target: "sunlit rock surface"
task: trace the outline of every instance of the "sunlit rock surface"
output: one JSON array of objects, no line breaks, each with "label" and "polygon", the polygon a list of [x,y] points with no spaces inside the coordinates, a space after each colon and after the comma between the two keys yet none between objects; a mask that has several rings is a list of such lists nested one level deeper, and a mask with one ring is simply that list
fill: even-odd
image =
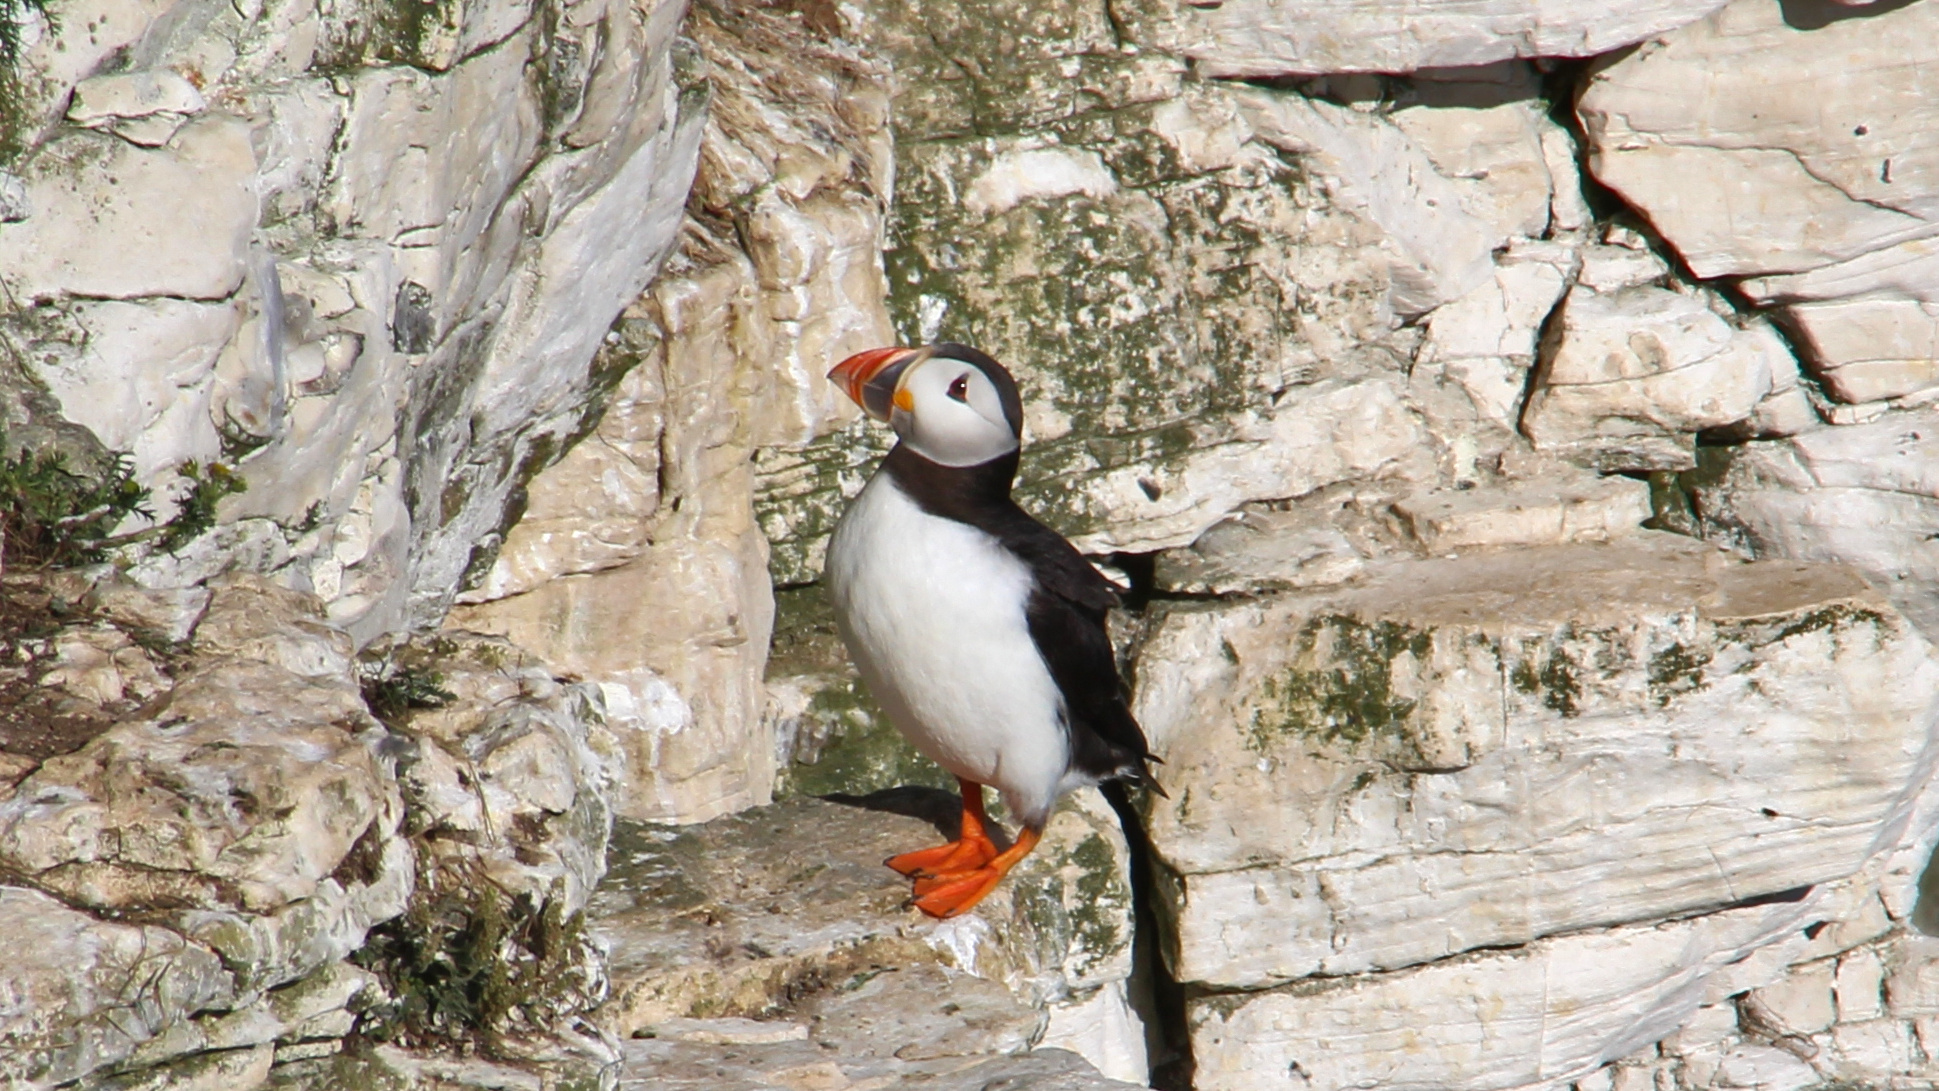
[{"label": "sunlit rock surface", "polygon": [[1935,61],[1930,44],[1939,34],[1939,12],[1926,3],[1876,11],[1823,4],[1774,5],[1743,0],[1598,68],[1585,87],[1578,106],[1590,141],[1589,163],[1597,178],[1644,212],[1696,275],[1741,277],[1756,302],[1780,305],[1797,329],[1808,360],[1834,398],[1854,404],[1907,395],[1939,384],[1939,291],[1933,239],[1939,232],[1939,155],[1932,143]]},{"label": "sunlit rock surface", "polygon": [[[1292,1049],[1303,1066],[1399,1064],[1402,1038],[1380,1039],[1378,1010],[1413,1013],[1391,1031],[1437,1043],[1408,1067],[1404,1086],[1507,1087],[1568,1074],[1647,1025],[1667,1031],[1689,1011],[1678,990],[1798,925],[1800,909],[1736,911],[1686,926],[1655,923],[1849,877],[1902,831],[1929,759],[1923,724],[1939,687],[1939,664],[1926,641],[1851,569],[1784,562],[1747,563],[1688,539],[1656,534],[1613,544],[1498,551],[1369,571],[1355,587],[1166,609],[1138,652],[1138,711],[1165,765],[1171,800],[1148,801],[1153,845],[1165,868],[1173,972],[1213,990],[1289,988],[1205,998],[1192,1010],[1201,1065],[1235,1074]],[[1442,989],[1451,1007],[1443,1030],[1421,1016]],[[1542,940],[1520,953],[1475,953]],[[1374,1035],[1352,1047],[1332,1034]],[[1428,966],[1341,982],[1331,978]],[[1563,967],[1607,966],[1602,977]]]},{"label": "sunlit rock surface", "polygon": [[[197,1062],[227,1073],[266,1073],[274,1042],[345,1035],[354,1019],[345,1008],[373,979],[343,961],[363,944],[371,928],[405,911],[413,891],[413,852],[402,829],[405,807],[386,754],[386,734],[361,701],[348,634],[325,623],[317,601],[247,575],[221,581],[191,615],[193,643],[172,649],[148,624],[172,616],[170,599],[111,582],[88,595],[120,619],[80,631],[98,649],[105,634],[126,632],[157,648],[166,676],[148,668],[159,692],[131,712],[108,690],[128,685],[130,656],[64,655],[56,685],[101,703],[105,720],[73,751],[27,758],[0,798],[0,863],[9,875],[9,985],[18,999],[0,1020],[0,1074],[27,1087],[52,1087],[113,1066],[138,1068],[210,1051],[229,1051]],[[71,705],[26,715],[76,716]]]},{"label": "sunlit rock surface", "polygon": [[[177,549],[144,538],[37,599],[7,513],[1,669],[0,842],[18,1009],[0,1021],[6,1077],[33,1087],[655,1087],[1092,1086],[1109,1076],[1201,1086],[1703,1088],[1922,1087],[1939,1052],[1919,882],[1930,851],[1924,646],[1893,610],[1934,627],[1928,436],[1935,372],[1931,2],[1363,3],[630,3],[500,0],[434,5],[59,0],[12,10],[22,49],[0,83],[0,453],[54,451],[91,473],[125,454],[159,521],[198,511],[185,463],[233,465],[251,486]],[[1165,754],[1169,799],[1141,798],[1158,840],[1157,920],[1134,911],[1134,851],[1090,792],[1059,816],[1053,843],[972,919],[938,927],[908,911],[878,858],[940,835],[929,823],[806,797],[953,786],[874,713],[815,599],[824,535],[887,443],[820,376],[855,349],[953,337],[1013,364],[1028,400],[1021,500],[1130,587],[1112,629]],[[620,957],[604,1025],[572,1021],[609,986],[575,909],[590,903]],[[168,956],[125,1008],[107,989],[134,949]],[[620,846],[640,867],[600,887],[609,814],[631,817]],[[459,1033],[490,1060],[430,1047],[425,1025]],[[398,971],[424,956],[457,991]],[[1712,539],[1680,549],[1641,523]]]},{"label": "sunlit rock surface", "polygon": [[1459,68],[1522,57],[1584,57],[1613,50],[1700,18],[1719,7],[1722,0],[1651,0],[1619,6],[1564,0],[1430,0],[1424,2],[1337,4],[1296,0],[1231,0],[1217,6],[1180,0],[1138,0],[1119,15],[1136,44],[1188,56],[1214,76],[1264,77],[1335,72],[1407,72],[1427,68]]},{"label": "sunlit rock surface", "polygon": [[[1040,846],[970,915],[938,923],[907,907],[908,883],[881,865],[887,856],[942,841],[941,825],[952,835],[960,808],[954,793],[912,786],[855,796],[790,801],[693,828],[624,824],[613,846],[613,873],[593,905],[594,930],[611,949],[614,996],[598,1016],[605,1027],[624,1038],[683,1020],[724,1017],[782,1019],[805,997],[856,990],[886,971],[941,973],[940,966],[1022,1026],[1007,1043],[1000,1035],[951,1047],[966,1054],[1009,1052],[1040,1044],[1074,1050],[1114,1077],[1142,1079],[1146,1066],[1143,1025],[1127,1003],[1134,930],[1127,850],[1115,815],[1096,798],[1073,799],[1056,813]],[[891,1019],[898,1002],[857,996],[856,1017]]]},{"label": "sunlit rock surface", "polygon": [[1924,408],[1865,423],[1813,431],[1795,437],[1712,451],[1698,469],[1682,476],[1673,504],[1694,530],[1755,553],[1848,564],[1868,573],[1914,619],[1929,627],[1939,622],[1933,595],[1939,587],[1939,566],[1926,536],[1939,512],[1939,484],[1934,475],[1935,442],[1939,442],[1939,414]]},{"label": "sunlit rock surface", "polygon": [[[605,998],[604,955],[573,930],[605,868],[613,758],[594,688],[563,682],[524,652],[478,636],[438,636],[358,662],[350,634],[326,621],[320,601],[246,573],[226,577],[198,596],[145,591],[107,570],[46,576],[44,590],[73,621],[50,637],[21,636],[8,619],[7,659],[48,657],[45,703],[10,703],[0,746],[7,750],[0,780],[0,899],[8,903],[7,986],[18,1001],[0,1015],[0,1075],[25,1087],[49,1087],[124,1069],[142,1087],[256,1087],[277,1064],[336,1053],[353,1031],[380,1041],[413,1015],[414,992],[437,978],[413,957],[436,963],[466,924],[508,930],[493,952],[509,980],[529,989],[534,966],[548,977],[495,1031],[517,1034],[522,1045],[500,1053],[543,1060],[579,1014]],[[29,590],[11,576],[7,608],[17,612]],[[555,927],[550,949],[520,930]]]},{"label": "sunlit rock surface", "polygon": [[108,1],[60,6],[51,19],[25,7],[3,129],[18,211],[0,230],[0,273],[9,301],[0,338],[32,368],[63,415],[134,458],[139,479],[164,493],[156,518],[172,515],[182,463],[231,462],[253,488],[222,506],[223,529],[134,570],[140,583],[159,588],[190,586],[239,565],[317,595],[358,640],[440,618],[469,569],[487,564],[519,488],[584,422],[600,380],[588,366],[607,326],[644,286],[675,239],[700,137],[702,97],[673,80],[672,49],[685,4],[578,4],[568,19],[526,2],[455,6],[436,16],[371,5],[199,8],[189,4]]},{"label": "sunlit rock surface", "polygon": [[806,441],[853,414],[822,373],[849,353],[890,343],[879,249],[890,168],[883,73],[817,34],[800,49],[800,23],[763,11],[702,12],[687,22],[714,93],[683,241],[658,282],[625,313],[600,361],[620,377],[597,430],[530,485],[528,513],[452,617],[455,625],[501,634],[603,688],[609,724],[627,754],[619,810],[637,820],[702,821],[768,801],[774,773],[761,682],[772,618],[767,547],[751,505],[755,448]]}]

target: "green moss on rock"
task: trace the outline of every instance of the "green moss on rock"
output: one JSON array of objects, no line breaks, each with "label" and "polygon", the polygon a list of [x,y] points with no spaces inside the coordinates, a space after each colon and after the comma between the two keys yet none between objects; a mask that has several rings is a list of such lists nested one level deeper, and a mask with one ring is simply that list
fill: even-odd
[{"label": "green moss on rock", "polygon": [[1396,692],[1393,683],[1394,664],[1404,655],[1423,661],[1432,649],[1432,632],[1383,619],[1371,622],[1345,615],[1330,615],[1310,621],[1301,631],[1293,667],[1263,680],[1248,723],[1248,747],[1265,755],[1289,738],[1308,744],[1357,750],[1368,748],[1416,750],[1408,725],[1417,702]]},{"label": "green moss on rock", "polygon": [[1665,706],[1678,695],[1699,688],[1704,682],[1704,668],[1710,661],[1711,655],[1680,642],[1653,653],[1648,664],[1648,685],[1651,696],[1659,707]]}]

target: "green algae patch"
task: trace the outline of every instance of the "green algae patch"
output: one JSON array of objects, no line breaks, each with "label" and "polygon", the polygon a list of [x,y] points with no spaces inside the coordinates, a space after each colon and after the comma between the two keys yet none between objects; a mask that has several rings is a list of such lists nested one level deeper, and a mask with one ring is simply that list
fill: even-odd
[{"label": "green algae patch", "polygon": [[1712,660],[1710,655],[1679,642],[1652,654],[1648,664],[1648,686],[1651,697],[1659,707],[1667,706],[1677,695],[1700,688],[1704,681],[1704,668]]},{"label": "green algae patch", "polygon": [[1546,706],[1566,717],[1574,717],[1580,714],[1583,689],[1581,684],[1579,667],[1565,651],[1558,648],[1551,651],[1539,674],[1542,699]]},{"label": "green algae patch", "polygon": [[1885,612],[1861,602],[1843,601],[1820,606],[1797,614],[1718,622],[1718,631],[1721,638],[1742,643],[1753,650],[1823,633],[1836,643],[1855,637],[1859,631],[1871,634],[1873,638],[1898,631],[1899,622]]},{"label": "green algae patch", "polygon": [[1301,632],[1294,666],[1263,681],[1247,726],[1249,748],[1264,755],[1290,739],[1306,744],[1358,750],[1368,749],[1418,751],[1409,722],[1418,701],[1395,691],[1395,666],[1404,656],[1416,663],[1426,660],[1432,649],[1432,632],[1387,620],[1371,622],[1345,615],[1332,615],[1312,620]]},{"label": "green algae patch", "polygon": [[918,753],[882,715],[858,679],[832,681],[814,694],[805,718],[830,734],[810,761],[794,761],[781,770],[776,785],[776,798],[841,794],[861,795],[887,788],[912,785],[954,789],[955,779],[930,760]]},{"label": "green algae patch", "polygon": [[1072,912],[1075,942],[1083,950],[1098,956],[1118,951],[1130,941],[1120,927],[1128,915],[1131,898],[1126,876],[1120,869],[1114,853],[1101,836],[1092,833],[1071,852],[1070,860],[1079,869],[1075,883],[1076,903]]}]

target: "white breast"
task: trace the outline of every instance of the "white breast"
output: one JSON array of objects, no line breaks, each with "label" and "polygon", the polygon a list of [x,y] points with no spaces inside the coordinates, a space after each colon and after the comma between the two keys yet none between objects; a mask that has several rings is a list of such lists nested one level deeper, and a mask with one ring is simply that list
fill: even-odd
[{"label": "white breast", "polygon": [[981,529],[923,512],[886,474],[877,474],[849,508],[831,538],[824,576],[843,634],[866,684],[889,718],[919,750],[955,775],[1000,789],[1015,817],[1027,821],[1047,816],[1069,764],[1068,740],[1059,716],[1061,696],[1028,632],[1025,608],[1032,581],[1026,566]]}]

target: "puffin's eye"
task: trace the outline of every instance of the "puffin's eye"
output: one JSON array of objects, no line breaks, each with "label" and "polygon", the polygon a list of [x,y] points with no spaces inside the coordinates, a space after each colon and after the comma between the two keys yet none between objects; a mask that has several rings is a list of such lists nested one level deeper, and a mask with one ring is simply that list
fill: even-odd
[{"label": "puffin's eye", "polygon": [[957,376],[951,383],[946,392],[949,397],[957,401],[967,403],[967,373]]}]

